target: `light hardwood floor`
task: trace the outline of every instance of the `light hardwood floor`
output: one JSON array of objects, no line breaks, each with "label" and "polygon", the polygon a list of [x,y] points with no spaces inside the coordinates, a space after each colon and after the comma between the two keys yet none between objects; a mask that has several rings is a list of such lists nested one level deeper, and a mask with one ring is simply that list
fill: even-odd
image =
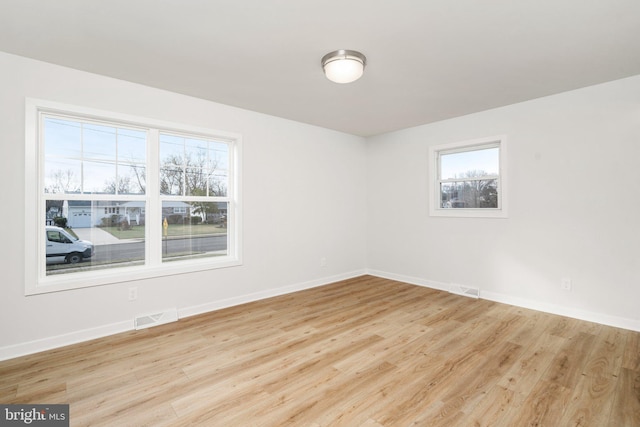
[{"label": "light hardwood floor", "polygon": [[172,324],[126,333],[7,361],[0,362],[0,403],[70,403],[71,426],[103,425],[108,426],[394,426],[593,426],[640,427],[640,333],[455,295],[370,276],[363,277],[189,318]]}]

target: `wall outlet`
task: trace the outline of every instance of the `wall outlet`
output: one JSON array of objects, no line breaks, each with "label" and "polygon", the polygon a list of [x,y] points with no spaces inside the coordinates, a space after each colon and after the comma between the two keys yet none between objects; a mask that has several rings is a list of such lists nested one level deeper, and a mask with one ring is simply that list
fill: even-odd
[{"label": "wall outlet", "polygon": [[138,291],[137,287],[130,287],[128,290],[128,300],[130,301],[134,301],[137,299],[138,295]]},{"label": "wall outlet", "polygon": [[563,278],[561,282],[561,289],[567,291],[571,291],[572,289],[572,282],[570,278]]},{"label": "wall outlet", "polygon": [[326,257],[322,257],[321,259],[320,257],[320,267],[326,267],[327,265],[327,261]]}]

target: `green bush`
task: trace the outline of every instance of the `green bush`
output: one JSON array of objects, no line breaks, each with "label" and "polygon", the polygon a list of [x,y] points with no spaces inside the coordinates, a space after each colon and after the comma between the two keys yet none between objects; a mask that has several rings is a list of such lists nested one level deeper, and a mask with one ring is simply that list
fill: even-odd
[{"label": "green bush", "polygon": [[53,220],[54,224],[59,227],[63,228],[67,228],[67,225],[68,221],[66,217],[54,217]]},{"label": "green bush", "polygon": [[100,228],[101,227],[112,227],[119,226],[121,222],[124,218],[123,216],[115,214],[112,215],[107,217],[105,217],[101,218]]},{"label": "green bush", "polygon": [[202,222],[202,218],[198,216],[194,216],[190,218],[192,226],[193,225],[197,225],[201,223]]},{"label": "green bush", "polygon": [[178,214],[168,215],[167,220],[168,224],[182,224],[183,222],[183,216]]}]

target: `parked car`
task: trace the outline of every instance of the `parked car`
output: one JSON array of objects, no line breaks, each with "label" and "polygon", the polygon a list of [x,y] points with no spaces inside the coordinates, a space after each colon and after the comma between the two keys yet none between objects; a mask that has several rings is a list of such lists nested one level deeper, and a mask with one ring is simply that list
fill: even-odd
[{"label": "parked car", "polygon": [[56,226],[46,226],[46,251],[47,263],[60,262],[64,262],[72,264],[78,263],[82,261],[86,258],[90,258],[94,252],[94,247],[92,243],[88,241],[81,240],[72,235],[64,229]]}]

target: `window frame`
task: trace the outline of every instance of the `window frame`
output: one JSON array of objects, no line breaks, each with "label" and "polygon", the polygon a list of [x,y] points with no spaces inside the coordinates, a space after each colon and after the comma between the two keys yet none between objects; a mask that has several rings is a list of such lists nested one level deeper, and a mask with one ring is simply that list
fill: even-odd
[{"label": "window frame", "polygon": [[[429,170],[429,215],[436,217],[464,217],[487,218],[508,218],[507,187],[507,135],[498,135],[489,137],[430,146],[428,152]],[[499,167],[498,176],[492,175],[488,178],[497,180],[498,202],[498,208],[442,208],[441,203],[441,192],[440,187],[443,182],[455,182],[450,180],[444,180],[440,178],[441,164],[441,155],[475,151],[489,148],[499,148]]]},{"label": "window frame", "polygon": [[[24,249],[25,269],[25,295],[30,295],[126,282],[138,280],[242,265],[242,223],[241,184],[242,135],[236,133],[147,118],[26,97],[25,102],[25,245]],[[154,179],[148,179],[146,194],[133,197],[138,199],[144,198],[146,202],[146,214],[145,261],[143,265],[46,276],[45,242],[46,236],[42,214],[46,197],[43,187],[45,166],[42,139],[42,114],[67,116],[71,119],[103,122],[147,130],[147,175]],[[160,215],[163,197],[158,188],[159,170],[159,136],[160,132],[172,132],[187,136],[215,139],[229,144],[229,182],[225,200],[228,204],[227,225],[228,242],[227,255],[223,256],[167,262],[162,262],[161,249],[162,220]],[[158,212],[158,215],[149,215],[149,212]],[[117,195],[123,199],[131,196]],[[33,241],[37,245],[34,252]],[[207,199],[214,202],[220,199]],[[70,198],[79,197],[72,194]]]}]

